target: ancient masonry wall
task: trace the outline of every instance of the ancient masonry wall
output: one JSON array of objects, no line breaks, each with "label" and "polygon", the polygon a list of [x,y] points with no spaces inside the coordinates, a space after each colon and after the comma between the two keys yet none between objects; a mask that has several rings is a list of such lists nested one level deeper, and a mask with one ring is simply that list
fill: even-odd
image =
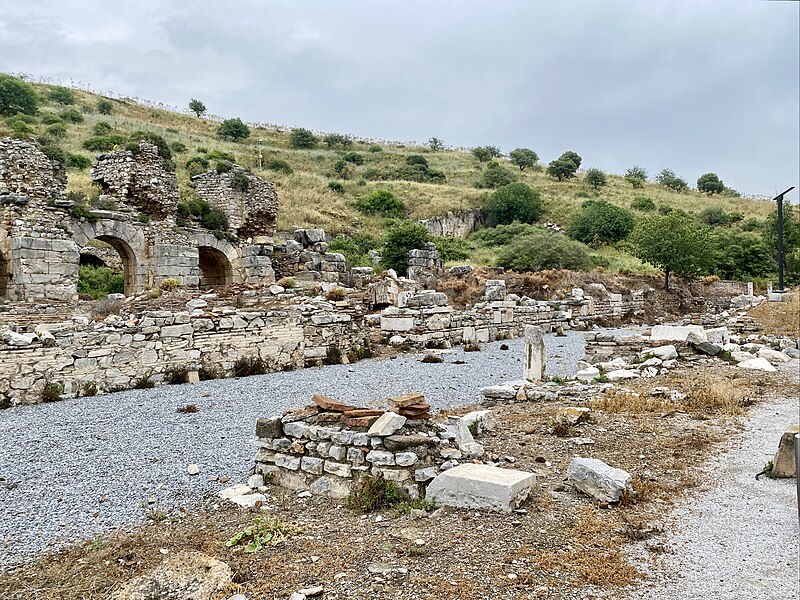
[{"label": "ancient masonry wall", "polygon": [[274,236],[278,213],[278,195],[274,184],[251,174],[243,167],[235,164],[229,171],[221,173],[211,170],[192,177],[191,182],[198,198],[207,201],[209,205],[225,213],[229,219],[230,227],[235,230],[240,238],[249,238],[263,236]]},{"label": "ancient masonry wall", "polygon": [[183,311],[153,311],[110,317],[99,323],[90,322],[85,316],[66,321],[53,321],[28,326],[29,333],[7,331],[0,342],[0,406],[40,402],[42,389],[48,382],[61,385],[65,397],[82,395],[95,386],[98,393],[129,388],[139,379],[146,378],[156,383],[164,380],[166,371],[176,368],[220,370],[229,375],[237,359],[245,357],[260,357],[271,372],[321,364],[331,348],[337,348],[345,357],[349,349],[364,343],[363,317],[359,310],[334,310],[332,305],[300,305],[277,310],[242,310],[229,307]]},{"label": "ancient masonry wall", "polygon": [[[619,294],[610,294],[602,302],[584,294],[583,290],[575,289],[571,298],[555,301],[539,301],[510,294],[501,293],[502,299],[478,303],[472,309],[461,312],[455,311],[447,303],[447,296],[441,292],[426,291],[415,293],[400,292],[397,305],[382,309],[380,316],[370,315],[367,320],[378,321],[385,336],[399,336],[403,343],[419,346],[445,344],[480,343],[520,336],[524,325],[545,325],[545,329],[570,326],[599,319],[605,320],[622,318],[625,314],[642,315],[644,308],[644,291],[634,291],[626,298]],[[491,279],[487,284],[487,293],[494,297],[499,297],[493,288]]]},{"label": "ancient masonry wall", "polygon": [[3,137],[0,141],[0,298],[39,300],[67,301],[77,299],[78,248],[68,231],[66,191],[66,173],[61,164],[48,158],[31,143]]},{"label": "ancient masonry wall", "polygon": [[281,244],[276,246],[272,258],[276,278],[290,277],[303,281],[315,281],[329,283],[340,283],[347,279],[347,271],[345,257],[341,254],[328,252],[328,246],[325,233],[322,229],[297,229],[294,233],[294,239],[287,240]]},{"label": "ancient masonry wall", "polygon": [[433,217],[420,221],[428,230],[433,235],[439,237],[451,237],[465,239],[479,226],[485,224],[485,215],[482,211],[466,210],[448,212],[443,215]]},{"label": "ancient masonry wall", "polygon": [[[444,425],[435,425],[427,419],[407,418],[398,413],[344,406],[330,398],[314,395],[314,401],[323,404],[288,411],[283,416],[258,419],[256,427],[256,473],[273,478],[278,484],[291,489],[308,490],[315,494],[341,498],[347,496],[361,475],[370,475],[394,482],[406,496],[413,499],[424,496],[425,486],[440,472],[458,464],[460,460],[473,458],[483,453],[483,448],[475,442],[468,428],[470,417],[450,417]],[[388,398],[390,408],[397,401],[425,402],[421,394],[407,394],[398,398]],[[351,416],[366,413],[372,416]],[[477,421],[479,413],[475,413],[473,420]]]}]

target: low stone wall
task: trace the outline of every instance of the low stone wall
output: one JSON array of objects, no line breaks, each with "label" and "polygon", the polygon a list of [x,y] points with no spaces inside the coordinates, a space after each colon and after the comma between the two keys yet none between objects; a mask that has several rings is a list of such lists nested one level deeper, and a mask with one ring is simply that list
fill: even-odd
[{"label": "low stone wall", "polygon": [[[352,407],[323,396],[314,396],[312,405],[286,412],[283,416],[259,419],[256,428],[256,473],[273,477],[276,483],[292,489],[309,490],[315,494],[341,498],[348,495],[362,474],[393,481],[408,498],[424,497],[425,485],[440,472],[457,465],[461,459],[480,456],[484,449],[474,441],[467,424],[480,418],[477,412],[472,418],[450,417],[444,425],[435,425],[428,419],[408,418],[394,412]],[[422,394],[409,394],[389,401],[389,405],[397,408],[397,403],[425,404]]]},{"label": "low stone wall", "polygon": [[81,316],[66,320],[15,327],[18,331],[7,330],[0,341],[0,406],[41,402],[43,389],[47,383],[58,384],[64,397],[91,394],[130,388],[143,378],[155,383],[163,382],[171,369],[197,370],[203,368],[222,376],[230,374],[237,360],[248,357],[260,358],[269,372],[321,364],[329,352],[336,351],[345,357],[350,349],[364,344],[366,333],[360,308],[336,308],[327,303],[305,299],[304,303],[272,310],[258,309],[248,310],[225,306],[205,310],[205,300],[193,300],[186,311],[148,311],[132,314],[113,315],[98,323]]}]

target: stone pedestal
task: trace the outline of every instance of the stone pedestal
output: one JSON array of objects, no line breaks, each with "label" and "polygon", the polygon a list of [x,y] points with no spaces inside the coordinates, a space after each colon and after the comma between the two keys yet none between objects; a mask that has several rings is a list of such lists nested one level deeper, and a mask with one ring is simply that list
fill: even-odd
[{"label": "stone pedestal", "polygon": [[524,329],[525,347],[525,354],[523,366],[523,378],[530,381],[537,381],[543,378],[546,366],[546,351],[541,326],[526,325]]},{"label": "stone pedestal", "polygon": [[780,441],[779,446],[773,461],[773,467],[770,476],[774,478],[788,478],[795,477],[797,473],[795,454],[795,437],[800,431],[800,426],[796,425],[788,428],[782,436]]}]

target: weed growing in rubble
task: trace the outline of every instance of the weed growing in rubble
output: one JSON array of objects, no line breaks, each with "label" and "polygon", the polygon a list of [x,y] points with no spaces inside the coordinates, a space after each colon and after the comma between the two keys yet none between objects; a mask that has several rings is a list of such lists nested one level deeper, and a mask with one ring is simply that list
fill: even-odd
[{"label": "weed growing in rubble", "polygon": [[149,375],[146,375],[139,378],[135,381],[133,385],[133,389],[150,389],[154,387],[155,383],[149,379]]},{"label": "weed growing in rubble", "polygon": [[234,534],[226,543],[228,548],[247,542],[244,548],[244,553],[253,553],[258,551],[266,545],[276,546],[292,535],[300,532],[300,528],[295,525],[287,523],[276,517],[256,516],[252,525]]},{"label": "weed growing in rubble", "polygon": [[332,346],[327,349],[325,358],[322,361],[324,365],[333,365],[342,363],[342,357],[341,350],[336,346]]},{"label": "weed growing in rubble", "polygon": [[97,384],[93,381],[85,381],[82,387],[83,396],[88,397],[95,396],[98,392]]},{"label": "weed growing in rubble", "polygon": [[361,477],[358,483],[347,498],[345,504],[349,508],[361,513],[367,513],[396,506],[403,500],[399,488],[392,482],[386,480],[382,477],[375,477],[366,475]]},{"label": "weed growing in rubble", "polygon": [[336,287],[329,290],[326,294],[326,299],[330,301],[341,301],[346,299],[346,293],[344,289],[340,287]]},{"label": "weed growing in rubble", "polygon": [[373,355],[369,344],[369,340],[365,339],[362,345],[356,345],[350,348],[347,354],[347,356],[349,363],[354,363],[360,360],[373,357]]},{"label": "weed growing in rubble", "polygon": [[477,421],[473,421],[475,422],[470,423],[468,427],[468,429],[473,437],[473,438],[477,437],[479,433],[478,429],[478,425]]},{"label": "weed growing in rubble", "polygon": [[45,384],[40,394],[41,402],[52,402],[60,400],[60,397],[63,392],[63,387],[60,383],[47,381]]},{"label": "weed growing in rubble", "polygon": [[409,515],[412,510],[421,510],[425,512],[431,512],[436,509],[435,501],[421,498],[416,498],[418,499],[407,501],[402,501],[396,505],[395,510],[398,515]]},{"label": "weed growing in rubble", "polygon": [[185,366],[173,366],[165,371],[164,376],[165,382],[171,385],[183,384],[188,382],[189,369]]},{"label": "weed growing in rubble", "polygon": [[250,357],[242,357],[235,362],[233,368],[233,377],[247,377],[249,376],[264,374],[268,371],[267,366],[264,360],[257,356],[252,356]]}]

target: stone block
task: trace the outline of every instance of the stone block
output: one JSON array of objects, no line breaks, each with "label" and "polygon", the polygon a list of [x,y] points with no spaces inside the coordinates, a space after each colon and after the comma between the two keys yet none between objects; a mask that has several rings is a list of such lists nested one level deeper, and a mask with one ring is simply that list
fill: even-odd
[{"label": "stone block", "polygon": [[351,466],[347,464],[334,462],[327,459],[324,464],[324,472],[344,478],[349,478],[351,475]]},{"label": "stone block", "polygon": [[652,328],[650,337],[651,341],[686,341],[689,334],[693,332],[698,335],[705,336],[704,330],[702,326],[694,325],[681,326],[663,325],[657,325]]},{"label": "stone block", "polygon": [[737,363],[737,366],[741,368],[764,371],[765,372],[775,372],[777,369],[766,359],[761,357],[757,357]]},{"label": "stone block", "polygon": [[778,449],[773,460],[773,467],[770,476],[774,478],[788,478],[797,476],[797,472],[795,446],[797,442],[795,435],[800,434],[800,425],[795,425],[790,427],[785,431],[780,440]]},{"label": "stone block", "polygon": [[601,501],[610,502],[618,502],[627,488],[631,486],[632,476],[624,470],[611,467],[602,461],[597,459],[576,457],[571,462],[567,471],[567,478],[577,489]]},{"label": "stone block", "polygon": [[542,330],[539,326],[527,325],[524,328],[525,346],[525,354],[523,366],[523,378],[529,381],[537,381],[542,379],[544,375],[546,366],[546,351],[542,335]]},{"label": "stone block", "polygon": [[256,425],[256,436],[260,438],[281,438],[283,435],[283,429],[280,417],[272,417],[270,418],[258,418]]},{"label": "stone block", "polygon": [[320,475],[323,473],[324,465],[324,460],[320,458],[304,456],[301,460],[301,469],[306,472],[313,474]]},{"label": "stone block", "polygon": [[426,489],[426,498],[434,500],[440,505],[472,509],[484,509],[509,512],[525,500],[535,487],[535,474],[479,464],[463,464],[454,467],[436,476]]}]

